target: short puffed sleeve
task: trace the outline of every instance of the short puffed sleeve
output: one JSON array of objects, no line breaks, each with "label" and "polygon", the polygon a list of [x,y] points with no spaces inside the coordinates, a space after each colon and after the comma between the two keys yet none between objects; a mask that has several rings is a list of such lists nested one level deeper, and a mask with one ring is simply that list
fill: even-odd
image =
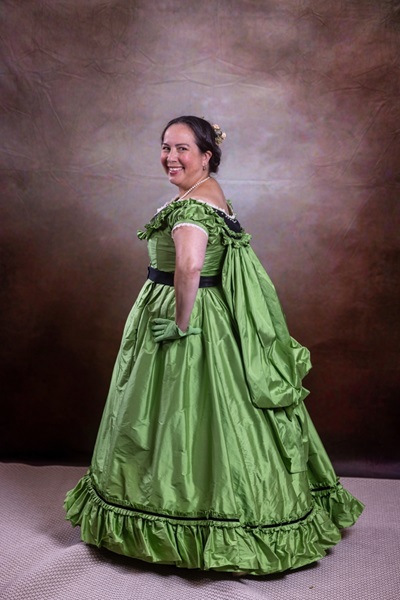
[{"label": "short puffed sleeve", "polygon": [[168,219],[172,237],[177,229],[184,226],[192,227],[196,228],[204,233],[209,237],[215,227],[215,216],[211,207],[206,204],[194,200],[188,199],[188,200],[176,202],[174,208],[171,212]]}]

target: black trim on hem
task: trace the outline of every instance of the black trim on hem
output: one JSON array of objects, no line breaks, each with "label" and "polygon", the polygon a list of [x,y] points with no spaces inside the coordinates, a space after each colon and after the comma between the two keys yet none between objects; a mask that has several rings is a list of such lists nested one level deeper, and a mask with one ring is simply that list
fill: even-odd
[{"label": "black trim on hem", "polygon": [[[129,507],[106,500],[96,489],[95,492],[102,501],[111,506],[129,511],[133,513],[142,513],[146,515],[168,519],[186,521],[204,521],[217,522],[236,523],[241,524],[240,519],[231,518],[209,517],[191,517],[167,515],[146,510]],[[299,523],[307,519],[313,511],[312,507],[305,515],[293,520],[285,522],[268,524],[264,525],[260,524],[242,524],[243,529],[256,529],[258,528],[265,529],[286,526]]]}]

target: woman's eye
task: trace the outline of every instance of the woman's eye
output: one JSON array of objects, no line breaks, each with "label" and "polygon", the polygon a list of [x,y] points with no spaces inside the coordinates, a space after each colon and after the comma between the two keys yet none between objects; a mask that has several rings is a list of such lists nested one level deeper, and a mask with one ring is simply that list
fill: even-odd
[{"label": "woman's eye", "polygon": [[188,149],[185,147],[179,147],[178,150],[181,151],[185,151]]}]

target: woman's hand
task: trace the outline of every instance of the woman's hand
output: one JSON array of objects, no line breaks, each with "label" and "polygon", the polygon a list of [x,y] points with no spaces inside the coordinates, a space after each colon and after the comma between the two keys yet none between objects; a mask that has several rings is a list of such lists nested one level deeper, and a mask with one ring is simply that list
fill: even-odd
[{"label": "woman's hand", "polygon": [[188,327],[186,331],[181,331],[174,321],[167,319],[161,318],[157,318],[152,321],[151,326],[152,333],[154,338],[155,342],[161,342],[163,341],[180,339],[187,336],[192,335],[197,335],[201,333],[201,328]]}]

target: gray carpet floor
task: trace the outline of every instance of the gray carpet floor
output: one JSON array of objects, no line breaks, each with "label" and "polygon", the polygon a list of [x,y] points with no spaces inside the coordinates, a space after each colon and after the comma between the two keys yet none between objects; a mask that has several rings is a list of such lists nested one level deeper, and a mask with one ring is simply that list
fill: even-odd
[{"label": "gray carpet floor", "polygon": [[258,578],[252,577],[238,579],[228,575],[195,571],[186,571],[164,566],[154,566],[87,546],[80,542],[79,529],[73,529],[65,519],[62,504],[65,493],[86,470],[81,467],[47,466],[37,467],[20,464],[0,464],[0,599],[5,600],[227,600],[287,600],[400,600],[400,480],[353,478],[342,478],[344,485],[367,505],[356,526],[343,532],[343,539],[324,559],[309,567],[281,575]]}]

